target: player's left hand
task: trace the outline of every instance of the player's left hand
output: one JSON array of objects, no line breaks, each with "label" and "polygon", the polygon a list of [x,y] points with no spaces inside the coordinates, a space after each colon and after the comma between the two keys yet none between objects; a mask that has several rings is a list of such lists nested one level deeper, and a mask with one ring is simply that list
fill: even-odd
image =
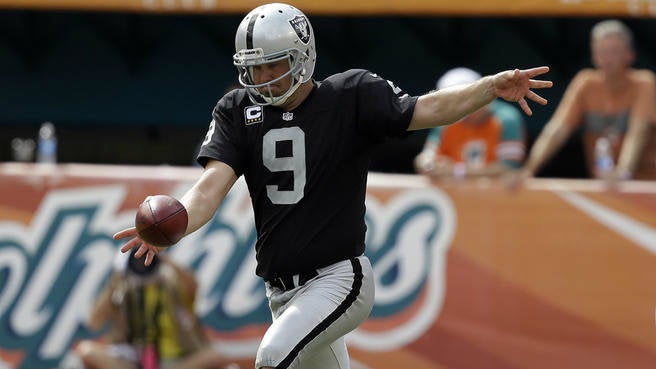
[{"label": "player's left hand", "polygon": [[553,86],[552,81],[538,80],[533,79],[533,77],[547,73],[550,67],[544,66],[535,68],[520,70],[519,69],[503,71],[493,76],[493,81],[494,91],[497,96],[511,102],[517,102],[524,112],[528,115],[532,115],[532,111],[527,103],[526,98],[543,105],[547,105],[547,100],[532,91],[532,89],[545,88],[549,88]]}]

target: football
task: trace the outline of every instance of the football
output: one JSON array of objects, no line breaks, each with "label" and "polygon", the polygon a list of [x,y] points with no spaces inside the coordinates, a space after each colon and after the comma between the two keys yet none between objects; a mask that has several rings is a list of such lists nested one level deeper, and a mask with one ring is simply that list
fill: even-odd
[{"label": "football", "polygon": [[184,235],[186,231],[188,222],[188,215],[184,206],[176,199],[167,195],[148,196],[140,205],[135,216],[135,226],[141,239],[153,245],[160,247],[168,247],[178,242]]}]

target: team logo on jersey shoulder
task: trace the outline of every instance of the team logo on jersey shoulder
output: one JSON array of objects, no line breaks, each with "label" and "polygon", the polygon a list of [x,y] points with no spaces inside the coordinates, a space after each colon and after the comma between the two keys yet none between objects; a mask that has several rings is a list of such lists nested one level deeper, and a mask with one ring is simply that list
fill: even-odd
[{"label": "team logo on jersey shoulder", "polygon": [[298,36],[301,41],[305,44],[309,43],[310,37],[310,27],[308,22],[305,16],[298,15],[291,20],[289,22]]},{"label": "team logo on jersey shoulder", "polygon": [[[386,81],[392,89],[394,94],[398,95],[401,91],[402,93],[402,89],[398,87],[395,83],[389,80],[386,80]],[[375,73],[368,73],[374,78],[382,78],[379,76]],[[400,97],[405,97],[408,95],[406,94]]]},{"label": "team logo on jersey shoulder", "polygon": [[246,125],[250,125],[263,122],[264,118],[264,111],[262,106],[256,105],[251,106],[247,106],[244,110],[244,119]]}]

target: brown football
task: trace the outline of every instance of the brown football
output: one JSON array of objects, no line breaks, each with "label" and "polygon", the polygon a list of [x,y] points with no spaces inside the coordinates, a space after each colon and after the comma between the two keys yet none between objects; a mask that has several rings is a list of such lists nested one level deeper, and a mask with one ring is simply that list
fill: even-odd
[{"label": "brown football", "polygon": [[186,231],[188,222],[188,215],[186,210],[182,204],[176,199],[167,195],[154,195],[146,198],[137,211],[135,218],[135,226],[142,240],[159,247],[168,247],[178,242],[184,235]]}]

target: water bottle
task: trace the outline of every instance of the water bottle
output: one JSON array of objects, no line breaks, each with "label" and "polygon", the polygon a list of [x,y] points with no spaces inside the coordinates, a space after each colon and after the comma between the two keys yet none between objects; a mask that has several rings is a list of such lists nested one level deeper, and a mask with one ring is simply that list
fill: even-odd
[{"label": "water bottle", "polygon": [[614,161],[612,151],[611,144],[608,138],[602,136],[596,139],[594,153],[595,157],[595,174],[596,178],[607,179],[610,175],[614,168]]},{"label": "water bottle", "polygon": [[37,162],[42,163],[57,163],[57,139],[54,124],[51,122],[44,122],[41,126],[39,130],[38,136],[37,157]]}]

